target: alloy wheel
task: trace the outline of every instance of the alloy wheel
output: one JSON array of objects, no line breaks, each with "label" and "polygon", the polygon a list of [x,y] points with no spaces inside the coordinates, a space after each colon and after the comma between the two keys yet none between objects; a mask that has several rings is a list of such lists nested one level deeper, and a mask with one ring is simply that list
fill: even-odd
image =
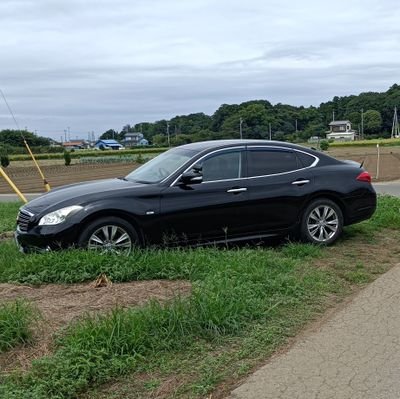
[{"label": "alloy wheel", "polygon": [[339,218],[335,210],[331,206],[325,205],[319,205],[313,209],[309,214],[307,221],[307,228],[310,235],[315,241],[323,243],[331,239],[337,232],[339,228]]},{"label": "alloy wheel", "polygon": [[89,250],[96,250],[104,253],[129,254],[132,248],[132,240],[128,232],[122,227],[114,225],[106,225],[100,227],[91,234],[88,240],[87,246]]}]

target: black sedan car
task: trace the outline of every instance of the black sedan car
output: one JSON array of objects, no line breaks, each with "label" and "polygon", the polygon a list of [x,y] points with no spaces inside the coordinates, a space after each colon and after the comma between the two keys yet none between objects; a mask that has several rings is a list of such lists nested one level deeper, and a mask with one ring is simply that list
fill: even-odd
[{"label": "black sedan car", "polygon": [[286,235],[297,232],[304,241],[320,244],[331,244],[339,237],[344,226],[370,218],[376,208],[376,194],[371,184],[371,176],[354,162],[340,161],[315,150],[287,143],[258,140],[225,140],[194,143],[171,149],[154,158],[125,177],[74,184],[55,189],[30,202],[19,210],[15,238],[21,250],[37,249],[48,250],[73,246],[111,252],[129,252],[135,246],[158,244],[198,244],[235,241]]}]

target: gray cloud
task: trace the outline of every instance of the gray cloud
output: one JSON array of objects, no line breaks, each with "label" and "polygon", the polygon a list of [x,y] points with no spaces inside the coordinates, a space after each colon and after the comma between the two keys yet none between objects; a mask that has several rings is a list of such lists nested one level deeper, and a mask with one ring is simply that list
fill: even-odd
[{"label": "gray cloud", "polygon": [[[87,131],[101,133],[109,128],[120,129],[124,124],[168,118],[178,114],[203,111],[211,114],[221,103],[235,103],[257,98],[298,105],[316,105],[337,95],[355,94],[362,91],[385,90],[399,79],[400,7],[396,1],[338,1],[333,4],[316,0],[286,1],[192,0],[188,2],[176,0],[137,1],[123,0],[58,1],[50,0],[3,0],[0,4],[0,86],[6,94],[21,126],[58,138],[69,125],[73,134],[85,136]],[[14,127],[4,105],[0,103],[0,129]]]}]

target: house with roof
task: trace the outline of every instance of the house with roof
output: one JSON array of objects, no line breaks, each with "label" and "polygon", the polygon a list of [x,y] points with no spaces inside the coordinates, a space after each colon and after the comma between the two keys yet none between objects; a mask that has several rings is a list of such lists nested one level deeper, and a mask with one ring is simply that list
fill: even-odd
[{"label": "house with roof", "polygon": [[125,147],[144,146],[146,146],[150,143],[145,139],[142,133],[138,132],[129,132],[131,133],[126,133],[124,137],[123,143]]},{"label": "house with roof", "polygon": [[348,120],[340,120],[336,121],[332,121],[329,125],[330,130],[325,133],[327,133],[326,137],[328,140],[331,139],[337,141],[354,141],[357,137],[357,132],[352,129],[351,122]]},{"label": "house with roof", "polygon": [[94,148],[100,150],[119,150],[124,149],[124,147],[114,139],[100,139],[102,140],[98,140],[95,145]]},{"label": "house with roof", "polygon": [[73,150],[85,149],[90,148],[89,143],[86,142],[88,141],[81,139],[74,139],[76,140],[71,140],[63,142],[62,145],[66,150],[70,150],[75,149]]}]

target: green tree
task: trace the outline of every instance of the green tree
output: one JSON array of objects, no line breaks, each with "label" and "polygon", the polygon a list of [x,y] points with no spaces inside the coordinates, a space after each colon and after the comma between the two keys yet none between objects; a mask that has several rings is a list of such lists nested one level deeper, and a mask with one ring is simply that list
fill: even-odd
[{"label": "green tree", "polygon": [[380,133],[382,124],[382,118],[380,112],[375,110],[369,110],[364,113],[364,130],[366,134],[375,134]]}]

